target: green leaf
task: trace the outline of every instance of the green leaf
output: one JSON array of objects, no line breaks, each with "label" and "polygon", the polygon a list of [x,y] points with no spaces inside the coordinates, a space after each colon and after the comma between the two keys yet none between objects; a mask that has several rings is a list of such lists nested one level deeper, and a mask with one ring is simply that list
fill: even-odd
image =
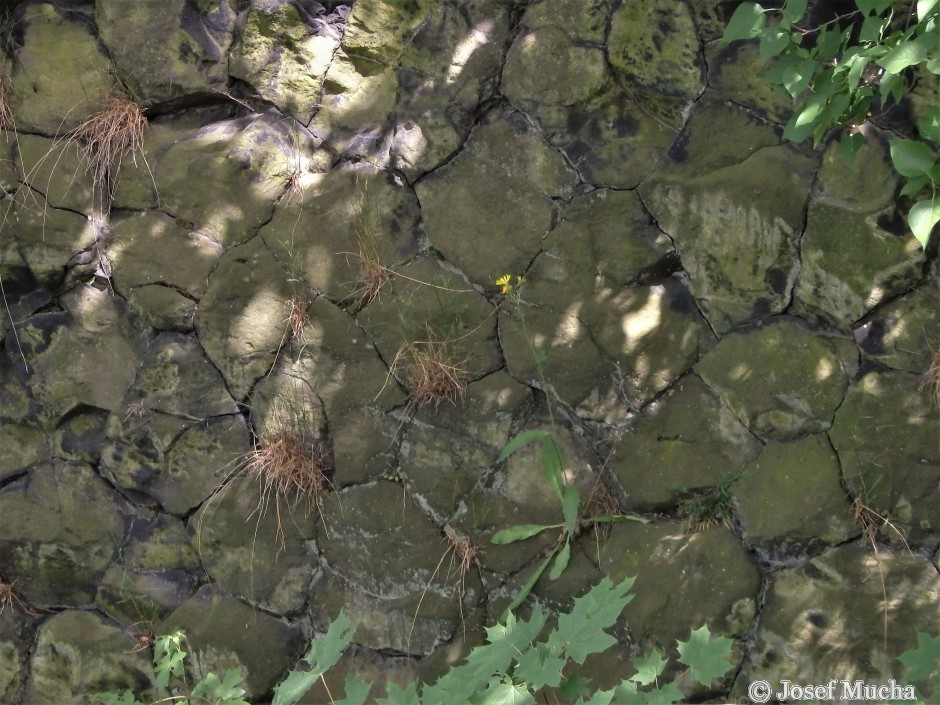
[{"label": "green leaf", "polygon": [[562,678],[562,673],[567,661],[559,655],[557,651],[551,649],[545,644],[537,644],[518,656],[516,665],[513,672],[513,679],[526,683],[529,688],[536,691],[546,686],[555,688],[560,685]]},{"label": "green leaf", "polygon": [[[590,695],[589,683],[589,679],[578,673],[574,673],[565,678],[559,690],[560,694],[565,698],[570,700],[576,697],[582,698],[586,696]],[[609,703],[609,700],[605,702]]]},{"label": "green leaf", "polygon": [[781,82],[785,89],[794,100],[808,87],[818,67],[817,63],[811,59],[802,59],[785,73]]},{"label": "green leaf", "polygon": [[858,151],[864,142],[864,136],[860,133],[854,133],[840,140],[837,147],[838,153],[845,163],[849,166],[853,166]]},{"label": "green leaf", "polygon": [[680,658],[680,662],[689,666],[691,676],[699,683],[706,686],[710,686],[713,679],[720,677],[729,671],[731,667],[728,657],[731,653],[732,647],[732,641],[724,637],[712,638],[707,626],[703,626],[699,629],[691,632],[690,639],[686,642],[677,641]]},{"label": "green leaf", "polygon": [[851,56],[845,59],[842,65],[843,67],[847,66],[847,87],[851,90],[856,88],[860,83],[862,74],[870,60],[866,55],[858,53]]},{"label": "green leaf", "polygon": [[795,24],[803,17],[807,4],[807,0],[787,0],[782,11],[782,21],[787,24]]},{"label": "green leaf", "polygon": [[933,198],[916,202],[908,215],[908,223],[915,237],[925,250],[932,231],[937,222],[940,222],[940,196],[934,196]]},{"label": "green leaf", "polygon": [[564,486],[562,474],[562,464],[560,454],[553,438],[550,435],[542,440],[542,457],[541,457],[543,473],[550,487],[553,491],[560,501],[564,502],[563,496]]},{"label": "green leaf", "polygon": [[778,25],[774,27],[765,27],[760,34],[759,54],[762,61],[768,61],[782,52],[790,45],[790,33],[782,29]]},{"label": "green leaf", "polygon": [[657,650],[654,649],[650,656],[634,658],[633,665],[638,671],[629,679],[640,685],[648,685],[655,682],[662,673],[669,661],[662,658],[662,654]]},{"label": "green leaf", "polygon": [[531,705],[536,702],[534,697],[525,686],[515,684],[509,681],[498,679],[492,679],[485,691],[471,701],[472,705]]},{"label": "green leaf", "polygon": [[371,685],[363,681],[353,674],[347,674],[345,680],[345,698],[335,704],[338,705],[364,705],[371,689]]},{"label": "green leaf", "polygon": [[915,177],[911,177],[907,179],[905,184],[900,191],[900,195],[905,196],[909,196],[916,195],[924,186],[930,182],[930,178],[925,174]]},{"label": "green leaf", "polygon": [[875,62],[887,71],[894,74],[898,74],[906,68],[926,60],[928,56],[928,47],[926,43],[918,40],[912,41],[903,41]]},{"label": "green leaf", "polygon": [[501,462],[507,458],[514,452],[521,447],[535,440],[542,440],[546,438],[550,438],[550,433],[543,430],[532,429],[523,431],[518,434],[505,445],[496,461]]},{"label": "green leaf", "polygon": [[896,171],[903,176],[913,177],[926,173],[934,164],[934,154],[928,146],[920,142],[904,139],[896,139],[889,142],[891,160]]},{"label": "green leaf", "polygon": [[865,18],[859,31],[858,41],[863,44],[880,43],[884,30],[887,25],[887,19],[877,15],[873,15]]},{"label": "green leaf", "polygon": [[812,123],[795,128],[794,123],[797,117],[795,114],[790,119],[785,127],[782,135],[783,139],[797,143],[801,142],[808,138],[813,132],[814,125]]},{"label": "green leaf", "polygon": [[509,614],[521,604],[528,596],[554,556],[554,552],[547,556],[519,591],[501,615],[501,620],[507,619]]},{"label": "green leaf", "polygon": [[548,642],[550,646],[559,645],[564,649],[568,657],[580,665],[588,655],[601,651],[616,643],[615,639],[604,631],[615,623],[624,608],[633,598],[629,593],[635,579],[628,577],[615,586],[609,577],[605,577],[585,595],[574,600],[574,605],[571,612],[559,615],[557,629],[550,636]]},{"label": "green leaf", "polygon": [[556,555],[552,568],[549,574],[549,579],[554,581],[558,579],[567,567],[570,559],[570,541],[566,541],[561,549]]},{"label": "green leaf", "polygon": [[738,40],[750,39],[758,35],[765,23],[765,16],[763,8],[755,2],[745,2],[739,5],[730,19],[722,37],[720,43],[725,44]]},{"label": "green leaf", "polygon": [[675,682],[671,682],[657,689],[650,692],[647,699],[647,705],[672,705],[680,700],[684,697],[678,686]]},{"label": "green leaf", "polygon": [[514,526],[498,531],[491,537],[490,542],[497,545],[502,545],[524,540],[538,534],[547,529],[558,528],[556,525],[524,524]]},{"label": "green leaf", "polygon": [[562,507],[565,526],[569,536],[573,535],[577,529],[578,519],[578,511],[581,499],[581,494],[573,487],[569,486],[564,488],[562,498]]},{"label": "green leaf", "polygon": [[923,632],[917,632],[917,646],[913,649],[904,652],[897,659],[910,669],[904,682],[911,683],[922,681],[931,681],[940,674],[940,634],[934,638]]},{"label": "green leaf", "polygon": [[924,108],[922,116],[918,123],[918,130],[921,137],[940,143],[940,105],[935,105]]},{"label": "green leaf", "polygon": [[403,688],[393,681],[389,680],[387,684],[386,698],[381,698],[376,701],[377,705],[414,705],[420,701],[417,691],[417,681],[411,681]]},{"label": "green leaf", "polygon": [[869,14],[873,12],[880,14],[891,5],[891,0],[856,0],[856,5],[863,14]]},{"label": "green leaf", "polygon": [[887,103],[888,99],[892,99],[895,103],[899,103],[903,97],[904,86],[900,76],[886,71],[881,76],[878,83],[881,94],[881,105],[883,106]]},{"label": "green leaf", "polygon": [[342,610],[335,620],[331,622],[325,635],[313,641],[304,657],[311,666],[310,671],[290,671],[285,679],[275,687],[273,705],[293,705],[310,689],[320,676],[338,662],[345,648],[350,642],[356,629]]},{"label": "green leaf", "polygon": [[916,9],[918,22],[924,22],[925,18],[935,9],[940,8],[940,0],[917,0]]},{"label": "green leaf", "polygon": [[847,29],[841,32],[835,29],[827,28],[818,35],[816,46],[816,60],[823,62],[830,62],[837,56],[843,45],[848,40],[851,30]]}]

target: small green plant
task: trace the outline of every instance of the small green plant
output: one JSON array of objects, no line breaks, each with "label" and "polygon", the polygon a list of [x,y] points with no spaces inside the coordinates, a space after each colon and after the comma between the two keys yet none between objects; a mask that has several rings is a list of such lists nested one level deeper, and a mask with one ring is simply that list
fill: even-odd
[{"label": "small green plant", "polygon": [[[740,4],[727,25],[722,42],[758,38],[760,59],[774,62],[764,77],[769,83],[782,87],[798,106],[783,131],[783,138],[800,143],[811,136],[817,147],[831,128],[848,128],[849,135],[840,142],[839,151],[850,164],[864,139],[862,129],[874,110],[902,101],[913,80],[911,73],[917,67],[934,76],[940,75],[940,0],[855,0],[856,9],[817,26],[803,25],[808,0],[785,0],[780,8],[766,8],[752,1]],[[907,218],[911,231],[925,249],[934,225],[940,221],[940,161],[936,155],[940,142],[940,104],[926,107],[917,124],[919,140],[890,139],[890,160],[904,182],[900,195],[914,199]]]},{"label": "small green plant", "polygon": [[[566,483],[563,471],[562,461],[555,438],[550,431],[531,429],[520,432],[505,445],[496,462],[502,462],[519,449],[528,444],[537,441],[541,448],[541,461],[544,478],[561,504],[563,522],[556,524],[520,524],[496,532],[491,538],[491,543],[499,545],[525,540],[545,531],[560,530],[560,535],[548,554],[515,596],[503,613],[503,619],[524,601],[550,564],[549,578],[554,581],[564,572],[570,559],[572,539],[580,533],[583,528],[600,524],[630,521],[648,522],[645,518],[620,514],[614,515],[596,513],[589,518],[581,518],[583,499],[579,491]],[[521,300],[520,289],[524,281],[522,277],[506,274],[497,279],[495,283],[508,301],[518,304]],[[545,357],[535,347],[526,323],[524,313],[520,306],[518,313],[523,335],[530,346],[543,389],[547,388],[542,366]],[[554,413],[549,403],[550,424],[555,427]]]},{"label": "small green plant", "polygon": [[[168,697],[157,699],[154,703],[172,702],[181,705],[251,705],[242,697],[246,691],[241,687],[244,679],[240,670],[228,669],[222,678],[211,672],[193,686],[188,695],[170,695],[171,680],[177,689],[189,690],[186,681],[184,663],[187,653],[184,648],[185,634],[181,629],[169,634],[157,638],[154,644],[154,659],[155,687],[158,692],[167,693]],[[101,694],[100,699],[107,705],[143,705],[129,689],[121,693],[107,692]]]},{"label": "small green plant", "polygon": [[917,646],[901,654],[897,659],[909,669],[904,682],[914,685],[917,695],[921,702],[936,702],[936,698],[940,695],[940,635],[932,636],[923,632],[917,632]]},{"label": "small green plant", "polygon": [[729,525],[733,518],[733,496],[731,492],[731,487],[738,478],[735,477],[724,481],[713,487],[701,488],[687,492],[685,497],[680,500],[678,506],[678,515],[687,522],[689,531],[703,531],[711,526],[718,525]]}]

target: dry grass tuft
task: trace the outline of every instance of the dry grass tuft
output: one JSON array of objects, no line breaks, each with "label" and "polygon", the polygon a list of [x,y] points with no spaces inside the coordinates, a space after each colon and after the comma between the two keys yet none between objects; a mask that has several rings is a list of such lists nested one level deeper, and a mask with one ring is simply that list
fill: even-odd
[{"label": "dry grass tuft", "polygon": [[39,613],[22,600],[16,593],[14,583],[8,583],[0,580],[0,615],[7,609],[18,609],[27,615],[35,617],[39,615]]},{"label": "dry grass tuft", "polygon": [[291,339],[298,342],[305,342],[306,340],[304,329],[310,319],[308,311],[311,302],[305,299],[299,297],[290,299],[286,303],[289,309],[289,312],[286,320],[289,326]]},{"label": "dry grass tuft", "polygon": [[413,403],[418,408],[433,406],[436,410],[442,401],[448,401],[455,405],[465,396],[467,371],[464,366],[467,360],[457,360],[452,342],[433,340],[430,335],[428,340],[408,343],[400,350],[392,364],[392,370],[397,369],[400,364],[403,368],[402,374]]},{"label": "dry grass tuft", "polygon": [[445,541],[450,551],[452,551],[457,561],[456,569],[459,577],[459,593],[461,600],[465,592],[465,582],[466,576],[472,566],[479,563],[479,558],[483,551],[481,546],[472,542],[468,537],[459,535],[452,527],[448,526],[444,529]]},{"label": "dry grass tuft", "polygon": [[12,108],[10,104],[9,88],[6,81],[0,78],[0,130],[6,130],[14,127],[14,118]]},{"label": "dry grass tuft", "polygon": [[388,282],[391,276],[388,268],[382,265],[377,253],[361,246],[357,256],[360,262],[361,274],[354,294],[359,295],[363,304],[367,305],[373,302],[378,296],[381,290]]},{"label": "dry grass tuft", "polygon": [[327,453],[318,438],[306,438],[301,433],[287,432],[278,432],[271,439],[260,438],[256,448],[247,455],[243,466],[245,473],[259,481],[261,488],[261,499],[256,511],[263,515],[273,498],[277,519],[277,544],[280,551],[284,550],[286,543],[281,517],[281,502],[287,502],[289,508],[301,503],[305,505],[305,512],[321,509],[321,495],[331,484],[327,474]]},{"label": "dry grass tuft", "polygon": [[92,174],[95,186],[103,191],[115,180],[113,170],[117,168],[124,154],[136,152],[141,147],[148,123],[139,105],[123,95],[113,95],[106,101],[102,110],[88,118],[72,131],[71,137],[78,142],[81,154],[86,164],[86,171]]},{"label": "dry grass tuft", "polygon": [[927,391],[930,395],[934,403],[940,408],[940,347],[934,351],[930,366],[922,377],[918,386],[918,391],[922,392]]},{"label": "dry grass tuft", "polygon": [[245,468],[249,475],[256,477],[261,483],[264,494],[283,499],[293,498],[307,501],[314,504],[318,502],[321,493],[330,484],[326,472],[326,453],[318,441],[308,441],[293,434],[281,432],[275,435],[271,440],[261,439],[256,449],[250,452],[246,461]]}]

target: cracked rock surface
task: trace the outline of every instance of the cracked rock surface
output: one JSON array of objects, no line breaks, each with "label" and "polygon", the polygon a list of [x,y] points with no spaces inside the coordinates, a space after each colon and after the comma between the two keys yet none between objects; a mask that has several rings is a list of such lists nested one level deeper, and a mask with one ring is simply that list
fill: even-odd
[{"label": "cracked rock surface", "polygon": [[[618,2],[611,0],[172,0],[98,0],[84,3],[10,2],[8,92],[15,119],[0,142],[0,273],[6,303],[0,331],[0,580],[16,598],[0,610],[0,703],[93,703],[104,689],[153,694],[154,672],[141,635],[187,629],[191,676],[245,667],[249,700],[260,704],[341,608],[358,624],[355,645],[337,666],[335,697],[345,671],[382,683],[435,675],[476,642],[534,573],[557,537],[550,531],[504,546],[489,543],[495,533],[518,523],[564,524],[535,443],[501,461],[500,450],[521,430],[551,432],[568,482],[584,499],[568,569],[556,580],[538,578],[531,597],[558,612],[602,577],[638,576],[611,653],[585,668],[598,686],[624,678],[632,655],[668,649],[701,625],[734,640],[735,669],[709,694],[680,679],[685,696],[744,703],[752,680],[903,679],[898,655],[916,644],[916,631],[940,632],[940,416],[935,354],[940,338],[938,260],[900,229],[885,131],[874,124],[854,170],[843,167],[833,147],[815,151],[779,140],[790,106],[762,86],[755,47],[716,42],[733,8],[721,0]],[[97,183],[67,132],[97,112],[115,89],[143,104],[149,125],[143,144]],[[274,494],[274,451],[306,475]],[[590,517],[626,512],[647,520],[601,527]],[[454,386],[427,393],[429,368]],[[330,702],[330,694],[314,689],[302,703]]]}]

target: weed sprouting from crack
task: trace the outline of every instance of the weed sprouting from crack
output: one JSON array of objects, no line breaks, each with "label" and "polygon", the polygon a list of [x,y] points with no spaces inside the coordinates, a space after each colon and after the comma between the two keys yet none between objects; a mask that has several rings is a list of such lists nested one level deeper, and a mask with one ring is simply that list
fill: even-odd
[{"label": "weed sprouting from crack", "polygon": [[291,508],[300,503],[305,504],[305,512],[322,510],[322,494],[331,484],[327,474],[327,453],[319,437],[306,435],[298,430],[284,430],[276,432],[269,438],[260,438],[256,448],[247,454],[243,466],[247,475],[258,480],[261,488],[261,498],[256,510],[260,515],[265,513],[273,499],[277,518],[277,543],[279,551],[283,551],[287,545],[281,519],[281,502],[288,502]]},{"label": "weed sprouting from crack", "polygon": [[460,614],[461,623],[465,629],[465,618],[463,610],[463,605],[466,592],[466,576],[474,566],[480,571],[479,557],[484,553],[482,547],[474,542],[468,537],[461,535],[449,525],[444,528],[444,542],[446,547],[419,599],[412,622],[407,641],[406,651],[410,651],[410,643],[421,607],[427,593],[448,557],[450,557],[446,580],[450,578],[456,570],[457,578],[453,586],[456,592]]},{"label": "weed sprouting from crack", "polygon": [[116,170],[124,154],[135,153],[141,148],[148,123],[139,105],[122,94],[114,94],[106,100],[102,109],[86,119],[72,131],[71,136],[78,144],[87,172],[91,174],[95,188],[101,193],[108,193],[110,188],[116,181]]},{"label": "weed sprouting from crack", "polygon": [[928,369],[923,375],[919,383],[917,388],[919,392],[928,392],[934,404],[940,409],[940,346],[934,350],[930,365]]},{"label": "weed sprouting from crack", "polygon": [[308,311],[311,302],[301,297],[298,297],[287,300],[286,304],[289,311],[286,321],[288,323],[291,339],[296,342],[305,342],[306,340],[304,329],[310,319]]},{"label": "weed sprouting from crack", "polygon": [[443,401],[448,401],[456,406],[465,396],[467,384],[466,360],[460,360],[454,351],[454,344],[447,340],[435,340],[430,329],[426,340],[406,343],[398,352],[390,367],[391,371],[397,371],[401,368],[402,377],[411,397],[411,402],[416,409],[433,406],[436,410]]},{"label": "weed sprouting from crack", "polygon": [[391,277],[389,269],[383,266],[377,253],[373,248],[369,248],[361,243],[359,253],[352,255],[359,259],[361,275],[357,283],[357,288],[352,292],[353,296],[359,296],[362,304],[367,305],[373,302],[378,296],[382,289],[389,281]]},{"label": "weed sprouting from crack", "polygon": [[0,615],[7,609],[12,609],[16,608],[28,615],[34,617],[41,613],[35,610],[17,595],[15,588],[15,582],[8,583],[0,579]]},{"label": "weed sprouting from crack", "polygon": [[862,496],[858,494],[853,501],[852,505],[853,519],[860,530],[865,540],[871,545],[874,557],[878,567],[884,607],[884,621],[883,628],[884,648],[887,648],[888,630],[888,599],[884,572],[876,541],[879,531],[884,527],[888,527],[894,531],[904,544],[909,553],[913,554],[902,531],[891,521],[868,506]]},{"label": "weed sprouting from crack", "polygon": [[721,525],[729,526],[733,518],[732,506],[733,502],[733,496],[730,490],[737,477],[724,481],[715,487],[699,489],[680,501],[678,505],[678,514],[686,520],[688,531],[703,531],[712,526]]}]

